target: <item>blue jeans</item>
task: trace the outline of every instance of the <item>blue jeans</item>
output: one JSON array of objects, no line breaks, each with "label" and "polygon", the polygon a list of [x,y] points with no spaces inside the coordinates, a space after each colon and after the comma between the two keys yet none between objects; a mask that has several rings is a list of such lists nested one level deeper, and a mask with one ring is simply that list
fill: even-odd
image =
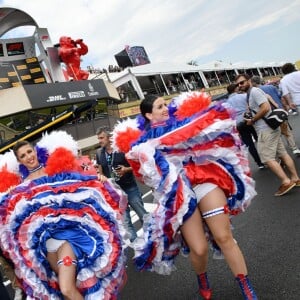
[{"label": "blue jeans", "polygon": [[143,222],[143,217],[147,212],[144,207],[144,204],[138,186],[132,186],[134,187],[127,188],[123,188],[124,192],[127,194],[128,198],[128,207],[127,207],[124,219],[125,226],[130,235],[130,241],[132,242],[136,239],[137,235],[136,229],[132,223],[130,215],[130,208],[131,208],[135,211],[141,222]]}]

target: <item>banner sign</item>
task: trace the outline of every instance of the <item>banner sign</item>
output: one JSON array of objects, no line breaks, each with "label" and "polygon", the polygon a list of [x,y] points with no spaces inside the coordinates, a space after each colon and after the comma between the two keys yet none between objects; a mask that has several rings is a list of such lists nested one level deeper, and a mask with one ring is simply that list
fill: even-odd
[{"label": "banner sign", "polygon": [[56,106],[65,105],[82,102],[94,99],[112,99],[106,86],[102,79],[97,79],[93,80],[86,80],[65,82],[49,83],[45,84],[25,85],[24,86],[25,91],[28,97],[33,109],[37,109]]}]

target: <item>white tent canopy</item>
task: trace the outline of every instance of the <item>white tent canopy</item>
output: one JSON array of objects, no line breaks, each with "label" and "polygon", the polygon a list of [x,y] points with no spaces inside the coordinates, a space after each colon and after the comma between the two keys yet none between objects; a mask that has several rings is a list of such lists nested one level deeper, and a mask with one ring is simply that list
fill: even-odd
[{"label": "white tent canopy", "polygon": [[116,88],[127,82],[131,82],[140,99],[144,97],[143,92],[137,79],[137,77],[152,76],[159,76],[171,74],[179,74],[182,76],[186,73],[197,73],[201,78],[206,88],[208,88],[209,84],[205,76],[205,72],[213,72],[224,71],[228,72],[230,71],[239,74],[238,70],[245,70],[254,69],[258,70],[258,74],[261,75],[259,68],[266,68],[281,67],[283,63],[269,62],[259,62],[253,63],[244,61],[233,63],[229,63],[218,60],[196,66],[183,63],[178,63],[164,62],[152,63],[133,67],[129,67],[120,72],[108,73],[102,74],[100,78],[106,77]]}]

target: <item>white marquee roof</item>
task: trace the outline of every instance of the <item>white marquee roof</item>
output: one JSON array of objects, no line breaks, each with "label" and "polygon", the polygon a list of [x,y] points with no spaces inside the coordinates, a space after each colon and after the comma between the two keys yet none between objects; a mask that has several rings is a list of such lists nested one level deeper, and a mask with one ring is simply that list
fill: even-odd
[{"label": "white marquee roof", "polygon": [[249,69],[254,68],[273,67],[282,66],[282,62],[277,63],[275,62],[269,63],[265,62],[261,62],[253,63],[243,61],[235,63],[228,63],[220,61],[213,61],[208,63],[199,65],[197,66],[180,63],[175,63],[177,64],[166,62],[152,63],[144,65],[133,67],[129,67],[124,70],[120,72],[112,73],[108,73],[109,78],[113,82],[118,79],[127,75],[128,74],[132,74],[135,76],[147,76],[159,74],[187,73],[193,72],[206,71],[230,70],[237,69]]}]

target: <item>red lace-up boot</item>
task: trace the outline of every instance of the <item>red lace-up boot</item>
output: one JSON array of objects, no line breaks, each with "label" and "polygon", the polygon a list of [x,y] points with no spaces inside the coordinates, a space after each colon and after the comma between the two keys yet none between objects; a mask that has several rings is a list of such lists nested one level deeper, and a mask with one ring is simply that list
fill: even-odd
[{"label": "red lace-up boot", "polygon": [[245,300],[258,300],[258,299],[254,290],[247,275],[242,274],[238,274],[236,278],[237,281],[241,289],[243,296]]},{"label": "red lace-up boot", "polygon": [[206,300],[210,300],[212,295],[212,291],[209,284],[206,271],[205,272],[198,275],[197,275],[199,290],[199,294]]}]

